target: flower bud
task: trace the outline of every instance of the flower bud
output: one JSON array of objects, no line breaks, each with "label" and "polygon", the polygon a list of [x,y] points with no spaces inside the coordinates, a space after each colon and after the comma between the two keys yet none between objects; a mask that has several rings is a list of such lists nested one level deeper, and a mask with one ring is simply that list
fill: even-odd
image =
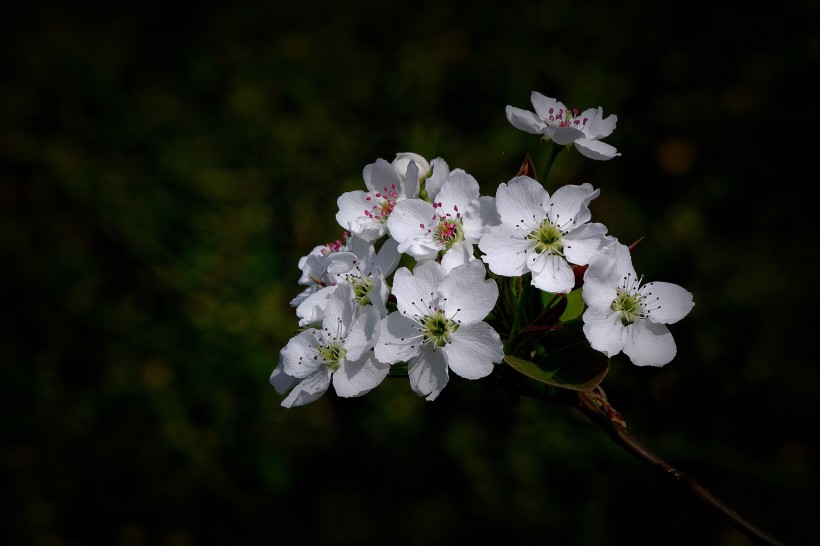
[{"label": "flower bud", "polygon": [[414,161],[418,167],[419,179],[423,179],[429,175],[430,170],[430,166],[428,162],[425,158],[418,154],[410,152],[397,153],[397,155],[392,164],[402,179],[404,178],[410,161]]}]

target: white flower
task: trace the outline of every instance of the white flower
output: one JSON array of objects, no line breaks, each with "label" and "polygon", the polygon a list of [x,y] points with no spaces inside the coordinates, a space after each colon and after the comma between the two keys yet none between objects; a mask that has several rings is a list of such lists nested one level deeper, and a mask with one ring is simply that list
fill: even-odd
[{"label": "white flower", "polygon": [[368,192],[358,190],[344,193],[337,199],[338,211],[335,219],[345,229],[369,241],[375,241],[387,232],[386,222],[396,204],[404,199],[417,197],[419,192],[419,168],[414,161],[409,161],[404,172],[400,174],[395,167],[383,159],[378,159],[375,163],[369,164],[363,170],[363,176]]},{"label": "white flower", "polygon": [[612,133],[617,123],[617,116],[613,114],[604,119],[602,108],[588,109],[579,114],[577,109],[568,109],[563,103],[533,91],[530,96],[535,113],[510,106],[506,106],[506,115],[508,120],[514,127],[532,134],[542,134],[551,139],[558,145],[567,145],[572,143],[581,154],[592,159],[607,160],[620,155],[613,146],[600,141]]},{"label": "white flower", "polygon": [[384,278],[393,273],[400,259],[396,241],[386,238],[377,253],[371,242],[354,235],[349,238],[344,249],[326,256],[324,265],[326,270],[326,283],[302,300],[295,311],[300,320],[299,327],[323,321],[325,306],[339,284],[347,284],[352,286],[354,300],[358,306],[374,305],[382,318],[387,314],[386,302],[390,291]]},{"label": "white flower", "polygon": [[375,355],[379,361],[393,363],[406,360],[412,390],[430,401],[435,400],[448,383],[450,370],[463,378],[478,379],[491,374],[495,363],[501,362],[504,352],[498,333],[483,320],[495,305],[498,295],[497,285],[491,280],[486,279],[486,269],[480,261],[473,261],[454,268],[448,274],[439,263],[432,261],[417,265],[412,273],[402,266],[394,275],[393,292],[397,299],[398,311],[392,312],[382,320],[380,337],[375,347]]},{"label": "white flower", "polygon": [[677,322],[688,314],[694,306],[692,294],[676,284],[661,282],[643,284],[642,279],[636,275],[628,248],[620,243],[614,243],[605,252],[591,258],[585,275],[582,292],[583,298],[588,307],[583,316],[583,330],[592,347],[611,357],[622,351],[638,366],[661,366],[671,361],[676,353],[676,345],[667,325]]},{"label": "white flower", "polygon": [[309,328],[294,336],[280,353],[281,363],[272,373],[270,381],[278,392],[286,390],[292,382],[289,378],[298,381],[280,405],[287,407],[301,406],[316,400],[326,392],[332,382],[337,395],[343,397],[354,397],[364,395],[382,382],[389,372],[389,365],[378,361],[371,350],[378,338],[380,318],[376,308],[371,306],[357,315],[351,286],[342,284],[329,299],[321,329]]},{"label": "white flower", "polygon": [[418,154],[410,152],[403,152],[401,153],[397,153],[395,158],[392,163],[393,166],[400,176],[401,178],[405,178],[408,167],[411,162],[415,162],[418,170],[419,179],[425,179],[429,174],[431,166],[425,158]]},{"label": "white flower", "polygon": [[473,248],[488,227],[500,223],[495,208],[495,197],[479,195],[479,184],[473,177],[460,169],[452,171],[435,196],[431,196],[433,204],[421,199],[408,199],[397,203],[387,222],[389,234],[399,243],[398,250],[411,256],[421,262],[434,259],[443,251],[442,265],[448,270],[473,258]]},{"label": "white flower", "polygon": [[496,204],[501,221],[500,225],[489,228],[477,245],[484,254],[482,258],[493,273],[504,276],[519,276],[531,271],[533,285],[546,292],[563,293],[571,291],[576,283],[571,264],[586,265],[590,257],[605,248],[613,238],[606,236],[606,227],[598,223],[588,223],[591,217],[588,203],[599,195],[599,190],[586,183],[579,185],[566,185],[556,190],[552,196],[535,180],[526,176],[517,176],[507,184],[500,184],[496,196]]},{"label": "white flower", "polygon": [[306,289],[289,302],[291,306],[297,307],[318,290],[329,282],[327,275],[327,267],[328,263],[327,258],[334,253],[347,251],[346,244],[349,236],[348,232],[343,232],[343,239],[328,244],[315,246],[309,254],[301,257],[297,265],[302,272],[297,284],[308,286]]}]

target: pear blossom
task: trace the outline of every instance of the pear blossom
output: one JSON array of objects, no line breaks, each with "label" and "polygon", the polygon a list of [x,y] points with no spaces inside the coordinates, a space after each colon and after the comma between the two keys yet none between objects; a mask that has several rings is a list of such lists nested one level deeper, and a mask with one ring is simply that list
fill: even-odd
[{"label": "pear blossom", "polygon": [[448,165],[444,159],[437,157],[430,162],[431,170],[427,178],[423,181],[424,187],[428,196],[435,196],[440,191],[443,184],[450,176],[450,170]]},{"label": "pear blossom", "polygon": [[606,235],[607,228],[599,223],[589,223],[591,215],[588,205],[600,192],[590,184],[566,185],[557,189],[551,196],[541,184],[527,176],[517,176],[508,183],[501,183],[496,194],[496,204],[500,219],[500,225],[488,228],[477,244],[484,253],[482,259],[493,273],[504,276],[521,276],[528,272],[532,274],[531,283],[543,291],[555,293],[566,293],[572,290],[576,282],[571,264],[586,265],[591,257],[610,244],[612,238]]},{"label": "pear blossom", "polygon": [[474,258],[474,247],[487,228],[499,224],[499,219],[495,207],[495,198],[491,196],[481,196],[478,182],[470,175],[461,169],[454,169],[443,183],[440,190],[434,195],[432,203],[421,199],[409,199],[398,202],[387,221],[388,233],[399,243],[398,250],[411,256],[420,262],[431,260],[442,254],[442,264],[447,271]]},{"label": "pear blossom", "polygon": [[573,144],[580,153],[589,158],[599,160],[608,160],[620,155],[614,147],[599,140],[610,135],[616,127],[617,115],[610,115],[604,119],[602,107],[588,109],[580,112],[576,109],[569,109],[561,102],[533,91],[530,98],[535,112],[525,110],[508,105],[506,109],[506,117],[514,127],[532,134],[542,134],[559,145]]},{"label": "pear blossom", "polygon": [[396,297],[398,310],[387,315],[381,322],[381,333],[374,349],[377,361],[392,363],[407,361],[411,388],[429,401],[435,400],[449,382],[449,370],[464,378],[477,380],[491,374],[495,363],[500,363],[504,354],[499,334],[483,320],[492,310],[498,297],[498,289],[495,282],[486,278],[486,267],[478,260],[455,267],[448,273],[438,262],[430,261],[416,265],[412,273],[406,266],[397,269],[394,276],[393,293]]},{"label": "pear blossom", "polygon": [[322,321],[327,303],[339,284],[347,284],[353,287],[354,300],[358,306],[374,305],[379,313],[380,318],[388,314],[386,305],[389,291],[385,278],[393,273],[399,262],[400,254],[397,249],[397,242],[392,239],[385,239],[377,252],[372,242],[354,235],[349,238],[344,249],[326,255],[324,265],[326,272],[323,278],[326,282],[302,300],[296,309],[300,328]]},{"label": "pear blossom", "polygon": [[396,204],[404,199],[417,197],[419,193],[419,167],[415,161],[409,161],[401,174],[395,166],[383,159],[377,161],[363,168],[363,177],[367,191],[357,190],[343,193],[337,200],[338,209],[336,220],[346,230],[369,241],[375,241],[387,233],[386,222]]},{"label": "pear blossom", "polygon": [[270,376],[270,383],[280,392],[292,388],[280,405],[288,408],[305,405],[318,399],[328,390],[331,382],[337,395],[343,397],[356,397],[366,394],[382,382],[388,374],[390,366],[377,360],[371,350],[378,339],[380,319],[377,309],[372,306],[357,314],[353,296],[353,287],[342,284],[333,294],[328,302],[321,329],[309,328],[294,336],[280,352],[280,363]]},{"label": "pear blossom", "polygon": [[302,272],[298,280],[298,284],[308,286],[302,292],[290,301],[290,306],[297,307],[301,304],[310,296],[318,291],[321,287],[326,285],[329,280],[327,276],[328,257],[334,253],[347,251],[346,245],[349,235],[345,230],[341,239],[327,244],[315,246],[310,253],[300,258],[297,265]]},{"label": "pear blossom", "polygon": [[636,366],[662,366],[671,361],[676,353],[676,345],[667,325],[675,323],[687,315],[694,306],[692,294],[678,285],[665,282],[643,283],[643,278],[636,275],[628,247],[616,242],[604,252],[590,259],[589,266],[584,275],[583,298],[588,307],[583,316],[583,331],[592,348],[602,352],[611,357],[623,351]]}]

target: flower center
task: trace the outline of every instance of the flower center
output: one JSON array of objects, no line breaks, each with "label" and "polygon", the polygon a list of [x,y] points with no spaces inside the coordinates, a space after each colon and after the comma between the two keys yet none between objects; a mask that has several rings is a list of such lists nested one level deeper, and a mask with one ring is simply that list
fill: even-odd
[{"label": "flower center", "polygon": [[[435,203],[434,201],[433,206],[436,212],[431,220],[438,223],[426,229],[429,234],[444,247],[445,251],[457,243],[464,240],[463,223],[462,217],[457,205],[453,205],[453,212],[444,212],[442,203]],[[425,224],[420,224],[421,229],[425,228]]]},{"label": "flower center", "polygon": [[422,333],[424,337],[424,342],[433,343],[440,347],[445,346],[449,341],[450,337],[459,327],[457,323],[452,320],[446,318],[442,310],[435,310],[434,314],[424,317],[421,323],[423,328]]},{"label": "flower center", "polygon": [[612,310],[620,313],[622,325],[627,326],[633,323],[638,319],[646,316],[644,309],[644,304],[645,296],[637,291],[633,293],[617,287],[616,296],[611,305]]},{"label": "flower center", "polygon": [[354,298],[358,305],[364,306],[372,303],[369,299],[368,294],[373,284],[372,279],[368,276],[364,276],[353,274],[348,274],[344,277],[353,289]]},{"label": "flower center", "polygon": [[540,254],[545,252],[549,254],[562,255],[563,245],[562,239],[565,234],[560,228],[552,223],[549,219],[545,219],[540,226],[529,234],[528,238],[536,242],[535,251]]},{"label": "flower center", "polygon": [[322,357],[327,368],[334,372],[339,368],[341,361],[345,358],[346,350],[341,340],[336,340],[327,345],[321,345],[317,347],[317,351]]},{"label": "flower center", "polygon": [[559,128],[573,128],[581,130],[587,123],[589,118],[579,118],[578,116],[579,110],[575,108],[569,110],[549,108],[547,117],[543,121],[549,125]]},{"label": "flower center", "polygon": [[372,202],[372,206],[364,211],[365,216],[379,221],[385,223],[394,208],[399,195],[396,185],[392,184],[389,188],[385,186],[382,191],[374,192],[369,192],[365,198],[367,202]]}]

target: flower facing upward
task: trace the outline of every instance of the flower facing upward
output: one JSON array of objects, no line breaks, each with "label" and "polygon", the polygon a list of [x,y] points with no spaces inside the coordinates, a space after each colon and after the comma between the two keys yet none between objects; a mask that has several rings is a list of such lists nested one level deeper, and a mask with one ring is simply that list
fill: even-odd
[{"label": "flower facing upward", "polygon": [[487,279],[485,266],[477,260],[455,267],[448,273],[434,260],[417,265],[412,273],[405,267],[398,268],[394,276],[393,293],[396,297],[398,310],[389,314],[381,321],[381,332],[374,350],[378,361],[393,363],[405,360],[408,364],[408,373],[412,389],[429,401],[435,400],[448,383],[450,370],[463,378],[474,379],[485,377],[492,372],[494,363],[500,363],[504,355],[499,334],[483,320],[493,308],[498,297],[498,288],[494,281]]},{"label": "flower facing upward", "polygon": [[559,145],[573,144],[581,154],[589,158],[599,160],[607,160],[620,155],[614,147],[601,141],[612,133],[617,123],[617,116],[613,115],[603,118],[602,108],[588,109],[579,113],[577,109],[569,109],[561,102],[533,91],[530,96],[535,113],[507,105],[506,110],[506,117],[514,127],[532,134],[542,134]]},{"label": "flower facing upward", "polygon": [[413,160],[399,166],[405,171],[400,173],[395,166],[383,159],[379,159],[374,163],[367,165],[363,170],[363,176],[368,192],[358,190],[344,193],[337,199],[338,211],[335,219],[345,229],[369,241],[375,241],[384,235],[387,231],[386,223],[396,204],[404,199],[417,197],[419,192],[419,168]]},{"label": "flower facing upward", "polygon": [[492,272],[504,276],[519,276],[528,272],[532,273],[532,284],[542,290],[554,293],[566,293],[573,289],[576,280],[570,264],[586,265],[590,257],[599,252],[610,243],[611,238],[606,235],[606,227],[598,223],[589,223],[591,216],[588,205],[600,192],[589,184],[562,186],[551,195],[535,180],[526,176],[518,176],[507,183],[500,184],[496,196],[496,203],[501,222],[498,226],[490,227],[477,244],[484,253],[482,258]]},{"label": "flower facing upward", "polygon": [[370,306],[358,313],[353,297],[353,288],[349,285],[340,285],[328,301],[321,329],[309,328],[294,336],[280,353],[280,363],[270,377],[271,384],[281,393],[292,387],[281,405],[288,408],[307,404],[321,397],[327,390],[332,381],[337,396],[352,397],[364,395],[382,382],[389,371],[389,364],[383,364],[375,359],[371,350],[379,335],[379,314],[375,307]]},{"label": "flower facing upward", "polygon": [[460,169],[454,169],[443,183],[440,190],[434,195],[432,204],[421,199],[407,199],[397,204],[387,223],[389,234],[399,243],[398,250],[411,256],[420,261],[432,260],[443,252],[442,263],[446,271],[473,258],[473,247],[488,226],[497,225],[499,221],[493,196],[479,196],[479,184],[473,177]]},{"label": "flower facing upward", "polygon": [[588,268],[584,275],[583,298],[588,307],[583,316],[583,330],[592,347],[610,357],[623,351],[636,366],[661,366],[671,361],[676,353],[676,345],[667,325],[677,322],[688,314],[694,306],[692,294],[676,284],[661,282],[643,283],[641,278],[636,275],[628,248],[620,243],[614,243],[604,252],[591,258]]}]

